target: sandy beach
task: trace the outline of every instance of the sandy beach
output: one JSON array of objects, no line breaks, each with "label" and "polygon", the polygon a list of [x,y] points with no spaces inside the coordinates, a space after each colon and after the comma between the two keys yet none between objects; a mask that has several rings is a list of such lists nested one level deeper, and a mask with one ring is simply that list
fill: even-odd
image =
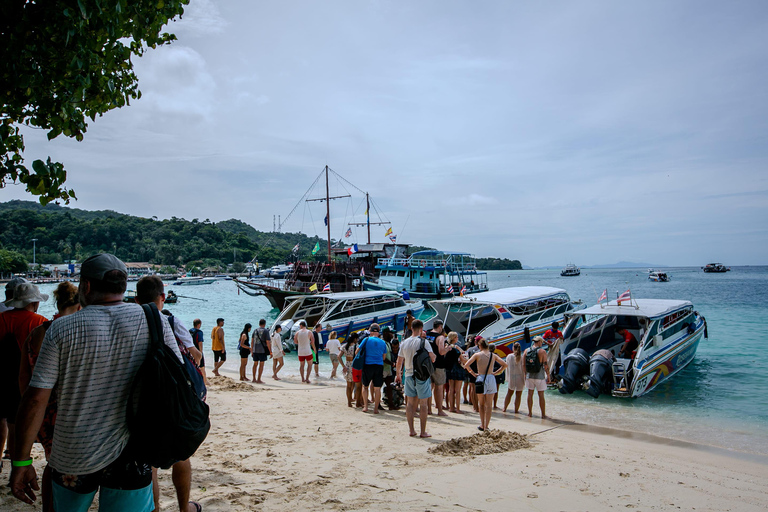
[{"label": "sandy beach", "polygon": [[[707,510],[760,511],[768,509],[768,458],[647,436],[560,422],[554,409],[552,421],[527,416],[494,412],[491,429],[522,434],[530,443],[530,447],[494,454],[471,456],[430,453],[430,448],[444,446],[437,452],[452,453],[441,443],[477,433],[478,416],[472,412],[440,418],[430,417],[428,428],[432,439],[409,438],[403,410],[374,416],[347,407],[340,383],[301,384],[295,376],[261,385],[236,382],[236,373],[212,379],[208,401],[211,407],[212,431],[193,459],[192,499],[201,503],[205,511],[298,510],[564,510],[575,511],[614,510]],[[161,471],[162,510],[177,509],[169,471]],[[13,498],[5,487],[0,498],[0,511],[33,510]],[[39,475],[44,464],[41,449],[34,452]],[[8,479],[9,463],[4,464],[2,479]],[[476,447],[470,440],[462,446]]]}]

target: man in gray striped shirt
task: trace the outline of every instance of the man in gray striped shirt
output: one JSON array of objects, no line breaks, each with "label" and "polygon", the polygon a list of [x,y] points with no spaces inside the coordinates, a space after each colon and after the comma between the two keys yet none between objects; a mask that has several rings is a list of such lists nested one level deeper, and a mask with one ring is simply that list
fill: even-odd
[{"label": "man in gray striped shirt", "polygon": [[[70,511],[87,511],[96,493],[100,489],[100,506],[112,510],[150,511],[154,509],[151,481],[151,468],[124,452],[129,436],[126,420],[126,410],[131,384],[146,355],[150,339],[145,315],[140,305],[122,303],[128,274],[125,265],[112,254],[100,254],[87,259],[81,267],[80,299],[85,309],[54,321],[46,334],[29,388],[22,399],[17,422],[18,439],[12,457],[11,489],[15,497],[30,504],[36,498],[33,491],[38,489],[35,471],[30,456],[31,448],[41,424],[51,390],[56,385],[58,390],[58,411],[49,463],[52,470],[54,509]],[[164,342],[182,360],[167,319],[161,315],[164,326]]]}]

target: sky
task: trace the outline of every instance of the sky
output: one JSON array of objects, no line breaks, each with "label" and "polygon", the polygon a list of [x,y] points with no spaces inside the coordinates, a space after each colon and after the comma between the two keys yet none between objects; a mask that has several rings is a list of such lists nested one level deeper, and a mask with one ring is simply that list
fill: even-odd
[{"label": "sky", "polygon": [[[236,218],[268,232],[279,214],[285,231],[324,235],[325,203],[300,201],[326,165],[373,198],[372,221],[389,221],[399,242],[474,253],[479,257],[509,257],[531,266],[589,265],[628,261],[699,266],[715,260],[731,265],[768,264],[768,3],[761,1],[527,2],[389,1],[302,1],[272,2],[192,0],[182,19],[168,24],[179,40],[135,60],[142,99],[91,122],[83,143],[61,137],[49,142],[41,130],[24,129],[27,162],[49,156],[66,164],[69,185],[80,198],[70,206],[89,210],[106,209],[147,217],[222,220]],[[331,202],[332,238],[342,237],[349,223],[364,220],[360,192],[331,176],[331,195],[354,194]],[[0,200],[31,199],[19,185],[0,190]],[[366,242],[365,229],[356,227],[346,241]],[[384,242],[386,226],[372,226],[372,241]],[[325,189],[317,187],[305,197],[321,197]]]}]

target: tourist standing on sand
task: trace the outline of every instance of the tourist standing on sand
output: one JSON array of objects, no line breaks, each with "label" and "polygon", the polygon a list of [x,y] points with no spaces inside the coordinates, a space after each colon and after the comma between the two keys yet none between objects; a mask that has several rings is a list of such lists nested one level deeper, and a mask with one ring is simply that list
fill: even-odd
[{"label": "tourist standing on sand", "polygon": [[[479,412],[478,403],[474,384],[475,380],[471,373],[468,371],[467,375],[466,386],[469,392],[469,400],[472,405],[475,412]],[[470,348],[467,349],[466,353],[467,361],[480,351],[478,344],[479,340],[484,339],[480,336],[476,336],[470,343]],[[477,362],[471,363],[471,367],[474,372],[477,372]]]},{"label": "tourist standing on sand", "polygon": [[313,359],[313,364],[315,375],[315,377],[319,378],[319,352],[323,349],[324,345],[322,335],[321,333],[322,329],[322,325],[318,323],[315,325],[312,333],[314,338]]},{"label": "tourist standing on sand", "polygon": [[201,329],[202,323],[200,319],[195,319],[193,322],[193,328],[189,330],[189,332],[195,347],[200,353],[200,361],[198,365],[207,388],[208,385],[207,377],[205,369],[205,363],[203,346],[204,340],[204,336]]},{"label": "tourist standing on sand", "polygon": [[[166,296],[161,278],[155,275],[143,276],[136,284],[136,303],[141,304],[154,303],[159,311],[167,318],[179,350],[182,355],[187,353],[191,354],[196,364],[201,358],[202,354],[198,352],[186,327],[168,311],[164,309]],[[172,466],[172,480],[176,493],[179,506],[181,511],[187,511],[191,504],[189,500],[191,487],[191,460],[176,461]],[[154,507],[159,511],[159,501],[160,495],[157,468],[152,468],[152,476]],[[198,505],[192,504],[193,510],[197,510]]]},{"label": "tourist standing on sand", "polygon": [[251,323],[246,323],[243,330],[240,335],[238,341],[238,348],[241,360],[239,372],[241,381],[247,381],[246,371],[249,357],[251,354],[251,349],[249,340],[250,336],[250,331],[252,327]]},{"label": "tourist standing on sand", "polygon": [[[313,334],[307,329],[307,325],[305,321],[301,319],[300,324],[300,329],[294,334],[294,342],[296,346],[300,365],[300,373],[302,378],[302,382],[309,384],[312,364],[313,354],[315,347]],[[306,375],[305,372],[305,365],[306,367]]]},{"label": "tourist standing on sand", "polygon": [[558,362],[560,355],[560,347],[564,339],[563,334],[559,329],[559,323],[555,321],[551,324],[551,328],[544,333],[543,338],[548,347],[547,349],[549,373],[547,377],[549,382],[552,381],[559,365]]},{"label": "tourist standing on sand", "polygon": [[339,356],[341,349],[341,345],[337,337],[336,331],[331,331],[329,335],[329,339],[324,350],[328,351],[330,360],[332,364],[332,371],[330,377],[331,379],[335,379],[338,366],[340,361]]},{"label": "tourist standing on sand", "polygon": [[[20,390],[22,394],[26,391],[32,376],[33,371],[45,334],[53,321],[47,321],[32,330],[21,349],[21,363],[19,371],[19,378]],[[75,313],[81,309],[79,298],[78,288],[70,282],[64,282],[59,284],[53,293],[58,311],[54,316],[53,320]],[[57,407],[55,390],[53,390],[46,409],[42,425],[38,433],[37,440],[43,447],[46,461],[50,460]],[[41,498],[44,512],[53,511],[51,472],[50,466],[46,466],[42,476]]]},{"label": "tourist standing on sand", "polygon": [[415,318],[414,318],[412,310],[406,310],[406,316],[404,320],[403,339],[407,339],[407,338],[412,336],[412,323]]},{"label": "tourist standing on sand", "polygon": [[363,412],[369,412],[369,386],[373,387],[373,401],[374,403],[373,414],[379,414],[380,403],[381,399],[381,388],[383,385],[383,367],[387,349],[384,341],[379,337],[380,329],[378,323],[372,323],[369,329],[369,335],[358,347],[357,352],[365,350],[365,359],[362,374],[362,380],[364,404]]},{"label": "tourist standing on sand", "polygon": [[507,356],[506,360],[507,366],[507,380],[508,390],[504,402],[503,412],[506,412],[512,398],[513,394],[515,395],[514,410],[515,415],[519,412],[523,391],[525,388],[525,367],[520,344],[516,341],[513,346],[513,352]]},{"label": "tourist standing on sand", "polygon": [[[346,394],[349,407],[353,407],[353,397],[356,402],[355,407],[362,407],[362,385],[360,371],[353,369],[351,365],[357,351],[359,335],[355,333],[348,335],[345,343],[341,348],[342,364],[344,365],[342,372],[346,381]],[[355,379],[356,374],[358,378]]]},{"label": "tourist standing on sand", "polygon": [[13,295],[10,299],[5,301],[4,305],[13,309],[0,313],[0,418],[4,419],[7,426],[8,449],[13,452],[15,435],[14,428],[16,414],[21,398],[19,383],[19,370],[21,359],[21,347],[33,329],[44,323],[48,320],[37,313],[40,302],[47,301],[49,296],[40,292],[37,286],[24,280],[18,281],[11,287]]},{"label": "tourist standing on sand", "polygon": [[[84,260],[81,268],[79,288],[83,310],[53,322],[46,333],[29,387],[25,393],[17,416],[18,438],[12,454],[13,466],[10,482],[13,496],[27,503],[32,503],[37,486],[30,451],[43,421],[45,409],[54,387],[58,389],[58,410],[50,461],[54,502],[60,511],[87,510],[100,487],[102,491],[99,498],[101,509],[147,511],[153,508],[152,475],[151,466],[135,460],[124,449],[128,442],[129,434],[125,413],[129,392],[135,376],[145,360],[150,341],[149,331],[143,309],[139,305],[122,302],[127,282],[127,269],[121,261],[111,254],[100,254]],[[164,342],[181,363],[182,358],[166,317],[160,314]]]},{"label": "tourist standing on sand", "polygon": [[421,337],[423,324],[420,320],[414,320],[411,327],[413,335],[401,343],[400,349],[397,361],[397,371],[396,384],[404,383],[404,393],[407,398],[406,409],[406,417],[411,437],[418,435],[414,427],[415,414],[418,408],[420,424],[420,437],[427,438],[432,436],[426,430],[428,414],[428,405],[432,395],[431,390],[430,380],[420,380],[415,378],[413,370],[413,361],[415,353],[423,346],[430,354],[430,358],[434,364],[436,358],[429,343]]},{"label": "tourist standing on sand", "polygon": [[548,370],[547,355],[546,351],[542,348],[544,340],[540,335],[533,338],[533,344],[523,353],[523,359],[526,360],[526,354],[530,351],[537,351],[540,367],[539,371],[533,373],[526,369],[526,377],[525,381],[528,392],[527,402],[528,410],[528,416],[532,417],[533,399],[534,390],[538,392],[539,402],[542,418],[546,418],[544,393],[547,388],[547,380]]},{"label": "tourist standing on sand", "polygon": [[395,338],[391,329],[386,325],[382,330],[381,337],[385,344],[386,350],[384,358],[383,371],[384,389],[387,403],[390,410],[396,410],[393,406],[393,396],[394,374],[393,369],[396,358],[393,354],[393,347],[392,343]]},{"label": "tourist standing on sand", "polygon": [[251,342],[251,355],[253,360],[252,375],[252,381],[256,383],[263,383],[262,378],[265,363],[271,352],[270,349],[271,342],[268,331],[266,328],[266,319],[260,319],[258,328],[254,331]]},{"label": "tourist standing on sand", "polygon": [[[445,337],[443,333],[443,322],[437,318],[433,324],[433,329],[426,333],[426,339],[431,344],[432,350],[436,357],[434,365],[434,372],[431,377],[434,393],[433,393],[438,416],[447,416],[443,409],[444,388],[446,383],[446,365],[445,356],[450,348],[445,345]],[[429,410],[431,413],[431,404]]]},{"label": "tourist standing on sand", "polygon": [[212,344],[212,348],[214,355],[214,366],[213,375],[220,376],[219,370],[226,360],[226,351],[223,326],[224,322],[224,318],[217,318],[217,324],[213,329],[211,334]]},{"label": "tourist standing on sand", "polygon": [[284,364],[284,352],[282,344],[282,338],[281,333],[282,329],[281,325],[277,325],[274,332],[271,337],[271,354],[273,361],[273,380],[280,380],[277,375]]},{"label": "tourist standing on sand", "polygon": [[[495,362],[501,366],[497,373],[503,372],[507,366],[503,359],[491,351],[489,346],[485,339],[481,338],[477,341],[479,349],[467,362],[464,366],[475,379],[476,382],[483,382],[483,392],[476,394],[480,416],[480,425],[477,430],[485,431],[489,425],[493,404],[493,396],[497,392],[496,375],[492,370]],[[472,363],[477,363],[477,372],[470,367]]]},{"label": "tourist standing on sand", "polygon": [[449,349],[445,357],[447,370],[448,388],[447,394],[449,411],[454,413],[463,414],[460,409],[461,399],[461,390],[467,373],[463,366],[467,359],[463,351],[458,345],[458,333],[453,331],[448,334],[446,342]]}]

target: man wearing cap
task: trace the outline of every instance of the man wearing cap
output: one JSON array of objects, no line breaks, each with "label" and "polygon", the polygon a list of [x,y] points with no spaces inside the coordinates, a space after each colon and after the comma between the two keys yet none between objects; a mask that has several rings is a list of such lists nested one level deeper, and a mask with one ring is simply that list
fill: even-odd
[{"label": "man wearing cap", "polygon": [[2,423],[0,427],[0,452],[2,454],[7,435],[9,451],[13,449],[14,443],[14,426],[21,397],[19,385],[19,368],[21,357],[21,347],[33,329],[47,321],[46,318],[36,313],[40,302],[47,301],[49,296],[40,292],[37,286],[21,278],[15,278],[6,285],[6,300],[2,303],[8,309],[0,314],[0,419]]},{"label": "man wearing cap", "polygon": [[534,390],[538,392],[539,402],[542,418],[546,418],[545,407],[545,392],[547,388],[548,363],[546,351],[542,347],[545,340],[540,336],[535,336],[532,341],[532,346],[527,349],[523,354],[523,359],[526,360],[527,354],[536,350],[540,365],[539,371],[535,373],[526,372],[525,384],[528,391],[527,403],[528,407],[528,416],[532,417],[533,399]]},{"label": "man wearing cap", "polygon": [[381,399],[381,389],[384,381],[383,370],[386,353],[386,344],[379,336],[380,328],[377,323],[372,323],[369,329],[370,335],[365,339],[358,348],[357,353],[363,350],[365,358],[362,373],[363,394],[364,402],[363,412],[369,412],[369,386],[372,385],[373,389],[374,414],[379,414],[380,403]]},{"label": "man wearing cap", "polygon": [[[59,390],[57,419],[49,465],[52,469],[54,509],[74,512],[87,511],[99,490],[100,509],[111,510],[152,511],[154,507],[152,492],[152,472],[148,464],[134,459],[124,451],[130,435],[125,416],[132,381],[145,359],[150,340],[145,314],[140,305],[123,302],[127,279],[127,270],[124,263],[111,254],[100,254],[83,261],[79,289],[83,310],[55,321],[46,333],[29,387],[24,394],[17,416],[17,441],[12,452],[11,491],[15,497],[27,503],[33,503],[38,486],[30,452],[41,423],[53,386]],[[181,356],[167,319],[161,314],[165,343],[181,362]]]}]

